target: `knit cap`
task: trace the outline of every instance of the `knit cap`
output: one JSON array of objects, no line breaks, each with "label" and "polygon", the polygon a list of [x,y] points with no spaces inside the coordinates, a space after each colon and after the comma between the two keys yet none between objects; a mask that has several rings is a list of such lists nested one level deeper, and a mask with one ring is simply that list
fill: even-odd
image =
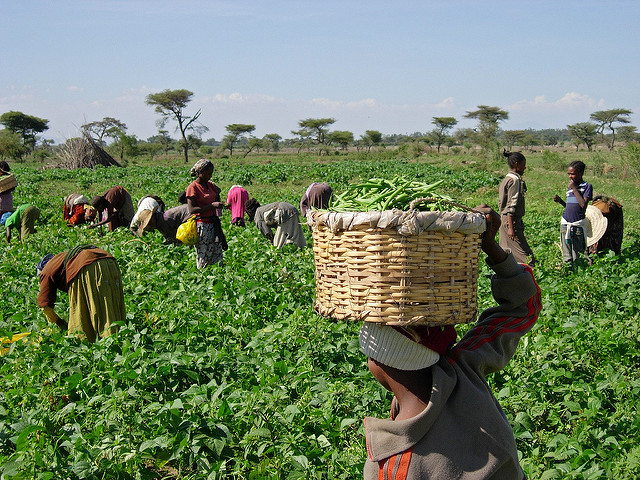
[{"label": "knit cap", "polygon": [[385,365],[401,370],[420,370],[431,366],[439,360],[440,356],[444,354],[456,340],[457,334],[455,328],[450,325],[442,327],[416,326],[398,327],[369,322],[364,322],[360,330],[359,337],[361,351],[367,356]]}]

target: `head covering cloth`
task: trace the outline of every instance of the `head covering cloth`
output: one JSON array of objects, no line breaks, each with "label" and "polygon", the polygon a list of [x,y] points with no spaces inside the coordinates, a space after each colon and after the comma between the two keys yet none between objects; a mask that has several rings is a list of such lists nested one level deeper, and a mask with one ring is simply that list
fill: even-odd
[{"label": "head covering cloth", "polygon": [[54,256],[54,255],[50,253],[46,253],[41,259],[36,266],[36,271],[37,275],[41,275],[40,274],[46,265]]},{"label": "head covering cloth", "polygon": [[190,171],[190,176],[195,177],[199,175],[200,175],[200,173],[208,168],[213,168],[213,166],[212,162],[206,159],[199,159],[193,166]]}]

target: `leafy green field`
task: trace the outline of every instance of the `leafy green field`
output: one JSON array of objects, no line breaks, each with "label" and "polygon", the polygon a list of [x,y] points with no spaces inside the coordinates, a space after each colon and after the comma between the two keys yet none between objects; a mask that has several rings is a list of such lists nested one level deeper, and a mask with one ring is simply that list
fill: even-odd
[{"label": "leafy green field", "polygon": [[[143,163],[122,168],[70,171],[11,164],[20,184],[15,194],[15,204],[32,203],[42,211],[38,232],[21,243],[1,244],[0,337],[31,331],[26,342],[16,342],[0,360],[0,478],[214,479],[219,478],[360,478],[365,457],[363,417],[388,415],[390,396],[370,375],[357,345],[358,324],[331,321],[313,314],[313,258],[311,248],[274,250],[253,226],[231,229],[228,210],[222,220],[229,244],[224,266],[197,271],[192,249],[165,245],[157,232],[139,239],[123,229],[101,236],[97,230],[65,227],[61,213],[62,198],[73,191],[90,196],[118,183],[128,189],[136,202],[144,194],[159,194],[170,208],[190,180],[187,167],[176,161],[163,168]],[[509,367],[489,379],[495,393],[511,421],[527,476],[533,479],[637,479],[640,475],[640,381],[637,374],[640,361],[640,253],[637,184],[634,178],[592,174],[588,156],[585,177],[597,191],[617,198],[625,207],[625,234],[622,255],[598,255],[593,266],[565,272],[554,269],[560,260],[559,231],[560,207],[552,202],[553,193],[563,194],[568,179],[562,167],[574,158],[565,153],[560,159],[528,154],[526,233],[540,263],[534,270],[543,293],[544,308],[535,329],[525,338]],[[444,179],[443,192],[468,205],[497,204],[497,186],[507,168],[481,157],[431,156],[412,161],[385,156],[341,156],[320,162],[316,157],[280,156],[217,160],[213,180],[225,190],[239,182],[263,203],[282,199],[296,205],[310,181],[327,180],[337,193],[353,180],[401,175],[427,182]],[[45,252],[56,253],[80,243],[94,243],[116,256],[123,274],[128,323],[116,335],[89,346],[50,327],[34,302],[39,289],[34,266]],[[487,268],[483,265],[479,283],[480,307],[491,305]],[[68,297],[61,293],[56,310],[63,315]]]}]

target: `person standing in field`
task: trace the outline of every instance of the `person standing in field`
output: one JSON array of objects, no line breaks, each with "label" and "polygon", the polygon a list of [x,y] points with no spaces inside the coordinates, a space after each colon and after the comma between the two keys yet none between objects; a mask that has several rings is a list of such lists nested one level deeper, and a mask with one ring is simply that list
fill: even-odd
[{"label": "person standing in field", "polygon": [[[12,187],[0,193],[0,217],[9,212],[13,212],[14,207],[13,202],[13,192],[16,187]],[[0,161],[0,178],[6,176],[11,175],[10,170],[9,164],[5,161]]]},{"label": "person standing in field", "polygon": [[228,192],[227,197],[227,203],[231,211],[232,219],[230,224],[235,225],[242,227],[245,227],[245,204],[249,198],[248,191],[239,185],[233,185]]},{"label": "person standing in field", "polygon": [[186,188],[186,195],[189,213],[196,215],[197,241],[195,247],[197,268],[201,269],[214,264],[223,262],[223,251],[227,249],[227,243],[219,218],[222,208],[227,205],[220,199],[220,188],[210,181],[214,170],[213,164],[209,160],[201,159],[191,168],[190,175],[197,178]]},{"label": "person standing in field", "polygon": [[[56,255],[48,254],[36,265],[40,286],[37,302],[49,322],[54,323],[71,334],[81,330],[89,342],[93,343],[100,337],[109,336],[117,330],[116,322],[123,322],[125,318],[125,307],[121,274],[116,259],[106,251],[91,245],[82,245]],[[68,323],[59,317],[54,310],[58,290],[68,292],[69,300],[69,316]]]},{"label": "person standing in field", "polygon": [[4,224],[6,228],[6,239],[9,244],[11,242],[12,230],[16,229],[18,233],[18,238],[21,242],[30,235],[36,233],[35,224],[40,215],[40,211],[37,207],[30,205],[24,204],[20,206],[6,219]]},{"label": "person standing in field", "polygon": [[327,182],[313,182],[307,189],[300,201],[300,213],[304,218],[306,215],[308,209],[325,209],[328,207],[332,194],[332,189]]},{"label": "person standing in field", "polygon": [[[246,204],[246,210],[251,222],[254,221],[257,227],[265,238],[267,238],[277,248],[281,248],[286,244],[291,243],[300,248],[306,247],[306,240],[302,231],[299,218],[298,211],[293,205],[285,202],[275,202],[263,206],[254,198],[250,198]],[[277,229],[274,235],[273,228]]]},{"label": "person standing in field", "polygon": [[457,334],[454,326],[394,326],[364,322],[359,333],[360,350],[368,357],[368,367],[375,379],[386,389],[393,393],[390,419],[364,418],[367,458],[364,469],[364,480],[477,479],[523,480],[525,476],[518,459],[518,452],[512,428],[486,381],[487,376],[504,368],[513,356],[520,338],[533,328],[541,308],[541,294],[530,266],[517,263],[512,255],[500,247],[494,239],[500,225],[500,216],[486,205],[481,205],[476,209],[485,214],[488,229],[483,233],[481,246],[487,257],[486,262],[495,273],[491,280],[492,293],[498,304],[485,310],[479,317],[476,324],[456,343]]},{"label": "person standing in field", "polygon": [[499,210],[501,217],[501,225],[499,231],[499,243],[501,247],[510,249],[516,261],[533,266],[535,265],[535,257],[524,234],[525,229],[523,219],[525,212],[525,194],[527,190],[526,184],[522,178],[526,168],[526,159],[521,152],[508,152],[504,149],[503,154],[507,160],[509,171],[499,186]]},{"label": "person standing in field", "polygon": [[121,186],[113,186],[107,190],[100,196],[93,196],[91,204],[100,213],[100,220],[88,227],[93,228],[107,224],[109,225],[109,231],[113,231],[117,228],[124,226],[129,227],[134,215],[134,208],[131,196],[127,190]]},{"label": "person standing in field", "polygon": [[561,204],[564,208],[561,220],[561,227],[560,232],[561,236],[562,256],[565,265],[573,266],[581,254],[585,255],[590,266],[592,262],[587,250],[585,229],[586,223],[586,210],[589,202],[593,197],[593,186],[582,178],[586,167],[582,161],[574,161],[568,166],[567,173],[569,178],[565,201],[556,194],[553,198],[554,202]]}]

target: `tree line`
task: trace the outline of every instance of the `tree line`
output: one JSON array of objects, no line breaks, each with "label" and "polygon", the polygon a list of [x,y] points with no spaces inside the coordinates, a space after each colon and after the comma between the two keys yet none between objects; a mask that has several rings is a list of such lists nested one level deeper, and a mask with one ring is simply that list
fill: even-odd
[{"label": "tree line", "polygon": [[[640,137],[635,126],[630,125],[631,110],[620,108],[593,112],[588,121],[567,125],[566,129],[520,130],[502,130],[499,124],[509,118],[509,113],[499,107],[480,105],[474,110],[466,112],[463,118],[476,120],[476,127],[452,131],[459,121],[454,117],[432,117],[432,129],[423,133],[384,135],[376,130],[368,130],[357,139],[351,131],[329,129],[337,120],[333,118],[309,118],[298,121],[298,129],[291,130],[291,138],[284,139],[278,133],[269,133],[260,138],[253,135],[255,124],[230,124],[225,127],[226,133],[220,141],[213,139],[203,140],[203,135],[210,130],[200,122],[201,108],[190,115],[187,111],[194,93],[185,89],[167,90],[147,95],[145,102],[161,116],[157,121],[158,133],[144,141],[127,133],[126,123],[112,117],[105,117],[101,120],[89,122],[81,126],[81,133],[105,147],[111,139],[110,147],[120,157],[147,154],[153,157],[174,150],[181,152],[186,164],[189,160],[189,152],[195,150],[203,154],[228,151],[231,157],[240,146],[243,156],[259,151],[276,152],[284,147],[317,152],[321,155],[352,147],[368,152],[373,148],[395,145],[411,144],[433,146],[439,153],[442,147],[450,148],[456,146],[469,149],[479,145],[483,150],[492,150],[501,146],[511,149],[516,145],[524,147],[552,146],[569,142],[577,148],[584,144],[589,152],[597,142],[613,150],[617,140],[624,143],[639,142]],[[46,156],[53,146],[53,140],[41,139],[38,135],[48,130],[48,120],[15,111],[0,114],[0,125],[5,126],[0,132],[0,158],[19,160],[29,154]],[[179,134],[179,140],[172,139],[166,126],[175,122],[175,132]],[[41,148],[36,149],[39,139]]]}]

